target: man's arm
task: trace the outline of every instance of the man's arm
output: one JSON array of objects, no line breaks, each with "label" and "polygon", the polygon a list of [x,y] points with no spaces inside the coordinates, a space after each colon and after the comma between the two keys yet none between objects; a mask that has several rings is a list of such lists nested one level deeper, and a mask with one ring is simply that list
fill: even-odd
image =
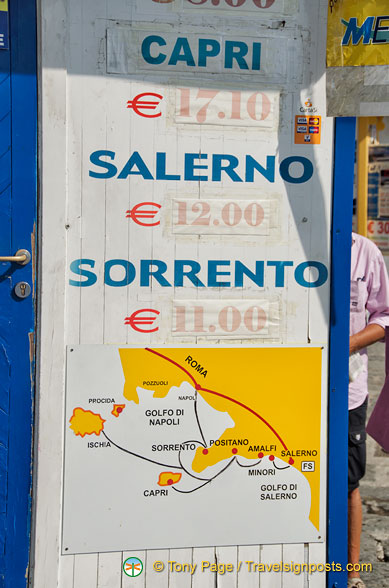
[{"label": "man's arm", "polygon": [[373,323],[368,325],[361,331],[355,334],[350,336],[350,354],[358,351],[378,341],[383,339],[385,336],[385,329],[381,326],[377,324]]}]

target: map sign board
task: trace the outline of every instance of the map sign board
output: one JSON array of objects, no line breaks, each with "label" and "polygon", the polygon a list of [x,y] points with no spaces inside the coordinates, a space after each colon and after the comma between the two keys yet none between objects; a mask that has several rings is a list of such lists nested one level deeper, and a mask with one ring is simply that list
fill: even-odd
[{"label": "map sign board", "polygon": [[276,347],[256,348],[204,347],[182,348],[144,348],[87,345],[70,347],[68,351],[68,381],[65,471],[64,553],[118,549],[169,548],[254,542],[273,543],[279,541],[318,541],[323,537],[325,521],[320,495],[324,492],[321,473],[324,468],[323,428],[322,369],[324,358],[321,347],[280,348]]}]

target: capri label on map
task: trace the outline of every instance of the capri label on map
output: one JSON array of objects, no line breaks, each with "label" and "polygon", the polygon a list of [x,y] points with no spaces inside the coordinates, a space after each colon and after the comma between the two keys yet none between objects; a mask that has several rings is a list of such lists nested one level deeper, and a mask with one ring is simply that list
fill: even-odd
[{"label": "capri label on map", "polygon": [[72,346],[68,360],[65,436],[65,482],[63,524],[63,552],[68,554],[142,549],[323,541],[325,537],[323,468],[320,460],[324,426],[322,422],[322,347],[214,348],[143,348],[101,345]]}]

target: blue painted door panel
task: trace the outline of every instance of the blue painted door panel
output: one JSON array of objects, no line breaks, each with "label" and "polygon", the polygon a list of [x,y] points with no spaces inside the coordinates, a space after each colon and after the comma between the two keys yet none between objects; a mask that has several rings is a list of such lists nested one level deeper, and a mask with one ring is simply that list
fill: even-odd
[{"label": "blue painted door panel", "polygon": [[[0,261],[0,588],[26,588],[28,577],[30,526],[32,422],[34,367],[34,296],[19,300],[14,293],[16,282],[26,281],[34,288],[35,273],[32,262],[25,266]],[[10,51],[0,49],[0,256],[14,254],[19,249],[28,249],[35,256],[36,186],[37,101],[36,94],[36,19],[35,0],[10,0]]]},{"label": "blue painted door panel", "polygon": [[328,455],[328,508],[327,513],[328,535],[328,545],[327,562],[341,562],[344,572],[329,572],[327,579],[328,588],[342,588],[347,586],[347,574],[345,570],[347,563],[347,501],[348,489],[347,485],[348,459],[348,403],[349,307],[352,217],[353,197],[355,138],[356,118],[336,118],[333,199],[332,240],[330,361],[329,388]]},{"label": "blue painted door panel", "polygon": [[[9,323],[10,301],[6,299],[3,294],[7,286],[6,264],[0,264],[0,582],[4,563],[7,495],[8,489],[8,478],[7,474],[8,464],[9,434],[9,403],[10,381],[10,365],[7,350],[7,340],[9,336]],[[11,245],[11,111],[10,53],[6,51],[0,51],[0,178],[0,253],[8,251]]]}]

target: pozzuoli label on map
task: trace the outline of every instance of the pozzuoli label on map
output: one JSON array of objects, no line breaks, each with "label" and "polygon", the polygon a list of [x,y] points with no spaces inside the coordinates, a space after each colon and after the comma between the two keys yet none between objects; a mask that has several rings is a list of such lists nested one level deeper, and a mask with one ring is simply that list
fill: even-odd
[{"label": "pozzuoli label on map", "polygon": [[329,4],[327,54],[327,66],[364,66],[389,65],[389,13],[387,0],[368,0],[360,3],[354,0],[331,0]]},{"label": "pozzuoli label on map", "polygon": [[333,130],[325,111],[325,30],[321,21],[327,2],[304,0],[143,0],[90,3],[88,17],[75,0],[69,5],[72,42],[68,46],[66,163],[68,194],[66,217],[66,340],[67,348],[62,539],[62,555],[136,550],[315,542],[324,554],[326,537],[326,464],[328,349],[330,294],[330,237]]}]

